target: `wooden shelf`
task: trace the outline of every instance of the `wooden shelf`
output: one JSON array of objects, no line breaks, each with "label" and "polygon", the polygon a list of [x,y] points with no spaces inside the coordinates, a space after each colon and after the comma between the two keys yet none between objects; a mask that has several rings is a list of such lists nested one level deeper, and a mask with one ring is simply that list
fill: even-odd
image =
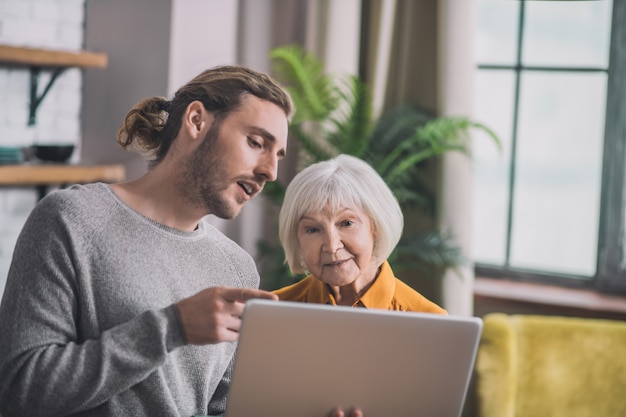
[{"label": "wooden shelf", "polygon": [[77,52],[20,47],[5,45],[0,45],[0,62],[7,64],[13,64],[29,66],[50,67],[68,67],[91,68],[106,68],[108,64],[108,58],[107,54],[82,51]]},{"label": "wooden shelf", "polygon": [[125,179],[125,169],[123,165],[99,165],[95,166],[60,164],[51,164],[29,165],[0,165],[0,186],[5,187],[38,186],[63,185],[96,182],[117,182]]},{"label": "wooden shelf", "polygon": [[[59,75],[66,69],[70,67],[85,68],[106,68],[108,64],[108,56],[103,53],[98,53],[83,51],[76,51],[78,52],[12,46],[8,45],[0,45],[0,64],[7,66],[26,66],[30,68],[30,98],[28,126],[33,126],[36,122],[36,114],[39,106]],[[40,72],[45,69],[50,72],[51,76],[43,90],[43,92],[39,93],[39,78]]]}]

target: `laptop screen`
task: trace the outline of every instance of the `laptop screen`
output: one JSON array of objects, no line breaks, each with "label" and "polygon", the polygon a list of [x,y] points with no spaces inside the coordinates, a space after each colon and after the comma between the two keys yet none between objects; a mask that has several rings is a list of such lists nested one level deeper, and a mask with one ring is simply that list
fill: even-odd
[{"label": "laptop screen", "polygon": [[361,408],[366,417],[460,417],[473,368],[482,326],[480,318],[381,310],[255,299],[246,303],[225,417],[278,417],[283,416],[324,417],[336,406]]}]

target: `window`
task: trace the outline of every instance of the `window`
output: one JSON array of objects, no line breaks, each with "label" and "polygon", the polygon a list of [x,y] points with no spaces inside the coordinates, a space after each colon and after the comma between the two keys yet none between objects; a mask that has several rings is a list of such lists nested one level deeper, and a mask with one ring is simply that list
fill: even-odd
[{"label": "window", "polygon": [[587,286],[610,292],[626,292],[626,254],[624,221],[626,217],[624,163],[626,155],[626,32],[626,2],[606,0],[587,1],[477,0],[477,64],[475,118],[494,129],[504,143],[500,151],[490,141],[477,138],[474,142],[475,184],[473,249],[478,276],[501,276],[576,286]]}]

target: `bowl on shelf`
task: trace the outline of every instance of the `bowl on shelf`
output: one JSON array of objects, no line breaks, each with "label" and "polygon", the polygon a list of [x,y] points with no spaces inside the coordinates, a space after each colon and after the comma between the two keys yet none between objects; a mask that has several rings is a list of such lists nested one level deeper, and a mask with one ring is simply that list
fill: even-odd
[{"label": "bowl on shelf", "polygon": [[23,156],[21,150],[21,148],[17,147],[4,146],[0,146],[0,165],[17,164],[21,163],[23,160]]},{"label": "bowl on shelf", "polygon": [[70,144],[48,144],[46,145],[34,145],[31,147],[33,155],[35,158],[41,161],[48,162],[63,163],[68,161],[73,153],[76,145]]}]

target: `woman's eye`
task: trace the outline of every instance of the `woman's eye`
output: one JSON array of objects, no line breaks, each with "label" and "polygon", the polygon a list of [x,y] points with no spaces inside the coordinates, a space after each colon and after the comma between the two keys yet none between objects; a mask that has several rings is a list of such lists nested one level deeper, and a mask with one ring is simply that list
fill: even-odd
[{"label": "woman's eye", "polygon": [[311,234],[317,232],[318,229],[313,227],[308,227],[304,228],[304,233],[307,234]]},{"label": "woman's eye", "polygon": [[353,225],[355,223],[351,220],[346,220],[341,223],[341,225],[344,227],[348,227]]}]

